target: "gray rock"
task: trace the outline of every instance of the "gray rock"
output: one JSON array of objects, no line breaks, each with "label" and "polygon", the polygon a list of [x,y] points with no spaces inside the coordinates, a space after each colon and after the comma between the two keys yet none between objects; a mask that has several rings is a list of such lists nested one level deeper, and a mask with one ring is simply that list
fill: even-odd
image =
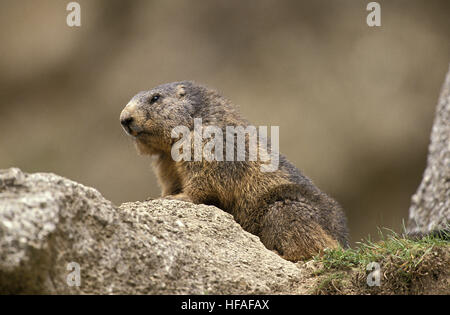
[{"label": "gray rock", "polygon": [[[26,174],[17,169],[0,170],[0,293],[100,294],[259,294],[292,292],[298,285],[300,273],[296,265],[281,258],[264,247],[257,237],[246,232],[233,220],[232,216],[212,206],[196,205],[179,201],[163,200],[127,203],[117,207],[103,198],[98,191],[53,174]],[[76,285],[76,265],[80,266],[81,286]]]},{"label": "gray rock", "polygon": [[427,165],[422,181],[416,193],[412,198],[412,203],[409,212],[409,220],[407,230],[410,233],[426,233],[435,230],[447,228],[450,220],[450,70],[446,78],[438,103],[434,122],[431,135]]}]

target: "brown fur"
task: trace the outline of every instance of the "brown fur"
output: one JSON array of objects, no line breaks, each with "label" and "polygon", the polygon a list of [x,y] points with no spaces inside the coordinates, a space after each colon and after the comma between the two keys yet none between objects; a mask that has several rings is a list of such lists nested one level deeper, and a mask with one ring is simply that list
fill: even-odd
[{"label": "brown fur", "polygon": [[[126,127],[128,133],[132,135],[140,153],[157,156],[153,164],[162,190],[162,197],[214,205],[232,214],[237,222],[249,232],[259,236],[263,244],[269,249],[275,250],[286,259],[293,261],[308,258],[328,247],[347,246],[347,231],[345,217],[339,205],[332,199],[322,192],[305,176],[281,155],[278,171],[270,172],[262,172],[260,168],[262,161],[223,162],[213,161],[185,161],[175,162],[171,156],[171,147],[178,139],[171,139],[171,130],[178,125],[187,126],[193,134],[193,118],[202,118],[203,127],[210,125],[219,126],[225,135],[225,126],[248,126],[247,120],[242,119],[231,103],[215,91],[192,82],[185,81],[166,84],[136,95],[125,108],[121,115],[121,120],[132,119],[131,123]],[[259,147],[260,153],[268,154],[263,148]],[[150,101],[156,95],[160,96],[155,102]],[[224,151],[226,142],[224,138]]]}]

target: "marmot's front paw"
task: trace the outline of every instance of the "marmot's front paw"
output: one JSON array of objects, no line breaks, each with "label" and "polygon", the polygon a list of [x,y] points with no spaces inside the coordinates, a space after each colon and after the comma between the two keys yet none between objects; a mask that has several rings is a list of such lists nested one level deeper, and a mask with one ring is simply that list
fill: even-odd
[{"label": "marmot's front paw", "polygon": [[164,196],[165,197],[161,197],[161,199],[178,200],[182,201],[189,202],[193,203],[192,199],[187,195],[183,193],[180,193],[180,194]]}]

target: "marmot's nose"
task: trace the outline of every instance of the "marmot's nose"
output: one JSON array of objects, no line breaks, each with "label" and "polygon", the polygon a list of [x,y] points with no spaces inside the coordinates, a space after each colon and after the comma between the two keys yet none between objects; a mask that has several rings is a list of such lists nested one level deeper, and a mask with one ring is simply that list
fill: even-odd
[{"label": "marmot's nose", "polygon": [[126,127],[130,127],[129,126],[133,121],[134,120],[133,117],[128,117],[130,116],[122,118],[121,117],[121,122],[122,126],[126,128]]}]

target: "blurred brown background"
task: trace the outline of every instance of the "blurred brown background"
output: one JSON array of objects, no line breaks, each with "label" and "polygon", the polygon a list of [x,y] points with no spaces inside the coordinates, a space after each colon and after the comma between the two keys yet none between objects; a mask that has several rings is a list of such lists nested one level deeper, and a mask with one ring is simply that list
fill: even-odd
[{"label": "blurred brown background", "polygon": [[339,201],[347,213],[353,242],[370,234],[376,238],[376,227],[381,225],[401,232],[402,220],[407,218],[410,198],[418,186],[425,166],[428,142],[436,104],[450,58],[450,1],[380,1],[382,27],[369,28],[366,23],[368,1],[275,1],[253,0],[137,1],[89,0],[79,1],[82,11],[80,29],[66,26],[66,0],[33,1],[1,0],[0,8],[0,168],[19,167],[28,172],[52,172],[96,188],[116,204],[158,196],[159,191],[147,157],[139,157],[119,125],[119,112],[135,93],[166,82],[190,79],[215,87],[240,107],[243,114],[255,125],[280,125],[280,150],[321,188]]}]

